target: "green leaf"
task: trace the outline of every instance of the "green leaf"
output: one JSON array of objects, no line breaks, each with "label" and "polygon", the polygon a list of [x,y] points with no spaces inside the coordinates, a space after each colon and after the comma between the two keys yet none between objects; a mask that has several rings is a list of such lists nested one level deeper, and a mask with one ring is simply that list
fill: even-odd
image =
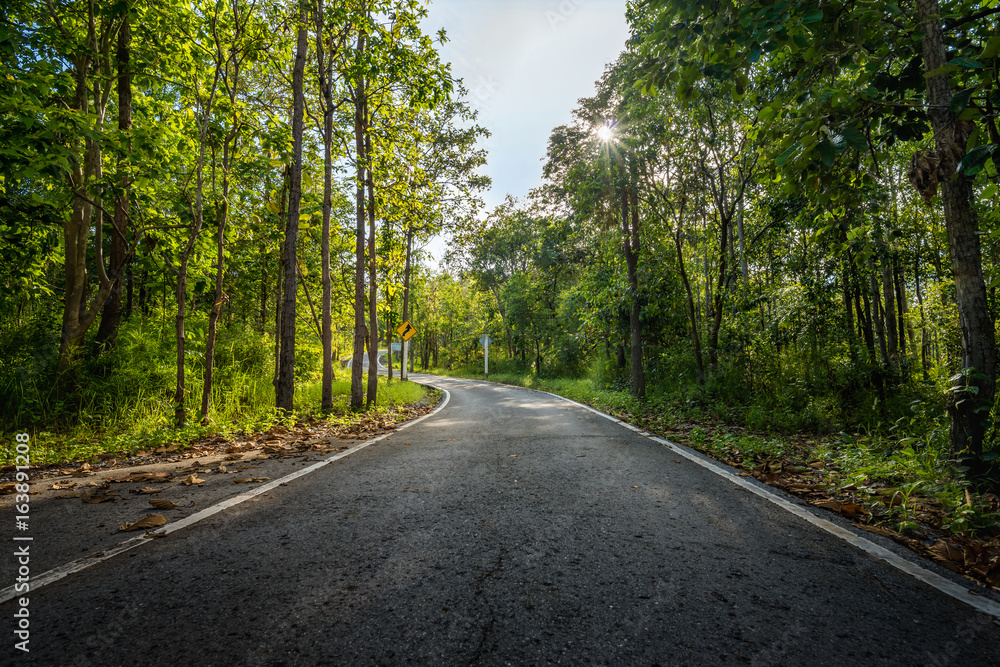
[{"label": "green leaf", "polygon": [[967,107],[974,89],[972,88],[968,88],[957,93],[952,96],[949,103],[950,108],[953,113],[958,114]]},{"label": "green leaf", "polygon": [[949,64],[970,69],[985,69],[984,65],[975,60],[963,57],[958,57],[950,59]]},{"label": "green leaf", "polygon": [[775,164],[780,167],[784,165],[787,161],[800,147],[800,142],[795,142],[775,158]]},{"label": "green leaf", "polygon": [[832,166],[835,158],[835,148],[833,143],[825,138],[818,144],[818,148],[822,162],[826,166]]},{"label": "green leaf", "polygon": [[957,170],[964,173],[969,176],[974,176],[980,172],[988,159],[992,157],[997,147],[997,144],[986,144],[975,147],[966,154],[958,165]]},{"label": "green leaf", "polygon": [[803,16],[803,23],[814,23],[823,20],[823,10],[816,8],[810,11]]},{"label": "green leaf", "polygon": [[863,133],[853,125],[849,125],[842,130],[841,135],[849,148],[863,152],[868,151],[868,143]]}]

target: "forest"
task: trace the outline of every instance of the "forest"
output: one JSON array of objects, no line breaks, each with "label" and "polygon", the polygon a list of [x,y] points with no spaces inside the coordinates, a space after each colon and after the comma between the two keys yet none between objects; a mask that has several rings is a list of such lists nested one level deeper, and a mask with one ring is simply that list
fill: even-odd
[{"label": "forest", "polygon": [[[424,4],[413,1],[294,4],[221,0],[207,3],[78,2],[5,4],[0,49],[3,53],[0,230],[4,243],[0,383],[2,430],[33,429],[50,435],[44,454],[54,460],[154,441],[181,441],[234,423],[249,427],[300,411],[331,413],[376,408],[380,402],[375,363],[365,373],[363,357],[409,316],[409,288],[426,278],[419,254],[428,237],[475,214],[488,179],[476,172],[486,159],[476,140],[487,135],[436,49],[446,36],[423,33]],[[412,398],[413,389],[383,387],[385,405]]]},{"label": "forest", "polygon": [[[489,135],[436,49],[447,37],[422,33],[423,3],[411,0],[165,2],[15,0],[2,8],[0,100],[0,281],[0,430],[44,433],[52,462],[179,441],[228,428],[251,428],[305,414],[347,415],[414,398],[393,368],[381,382],[359,363],[366,350],[390,349],[400,323],[414,322],[408,369],[482,378],[484,333],[491,336],[490,379],[554,391],[634,420],[794,492],[832,494],[835,511],[918,542],[926,525],[985,542],[997,539],[1000,436],[997,431],[998,129],[1000,102],[1000,8],[995,1],[637,1],[625,3],[631,37],[566,123],[550,131],[541,183],[529,193],[486,211],[483,139]],[[444,264],[428,263],[420,248],[438,233],[451,239]],[[808,468],[819,481],[788,480]]]}]

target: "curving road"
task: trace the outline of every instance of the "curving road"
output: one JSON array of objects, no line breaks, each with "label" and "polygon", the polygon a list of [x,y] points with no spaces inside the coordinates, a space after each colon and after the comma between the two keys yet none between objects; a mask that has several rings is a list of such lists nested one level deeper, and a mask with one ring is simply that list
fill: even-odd
[{"label": "curving road", "polygon": [[[1000,630],[995,620],[846,544],[670,450],[579,407],[541,393],[473,381],[433,378],[451,393],[449,404],[434,417],[251,501],[33,592],[30,658],[3,646],[0,664],[77,665],[715,665],[997,665]],[[9,620],[14,607],[8,601],[0,611]]]}]

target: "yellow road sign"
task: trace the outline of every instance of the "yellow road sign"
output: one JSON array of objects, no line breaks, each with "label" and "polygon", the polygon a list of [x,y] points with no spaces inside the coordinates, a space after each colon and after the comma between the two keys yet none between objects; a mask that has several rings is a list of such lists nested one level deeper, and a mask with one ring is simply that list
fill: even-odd
[{"label": "yellow road sign", "polygon": [[417,331],[413,325],[408,321],[406,321],[396,329],[397,333],[401,336],[404,341],[408,341],[415,335]]}]

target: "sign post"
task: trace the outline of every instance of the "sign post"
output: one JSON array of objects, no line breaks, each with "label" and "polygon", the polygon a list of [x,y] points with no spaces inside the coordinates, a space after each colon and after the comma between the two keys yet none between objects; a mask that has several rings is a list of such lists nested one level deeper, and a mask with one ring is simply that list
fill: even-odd
[{"label": "sign post", "polygon": [[489,372],[489,347],[492,341],[488,334],[484,334],[481,338],[480,341],[484,348],[485,366],[485,376],[488,380]]},{"label": "sign post", "polygon": [[408,380],[408,341],[415,335],[417,331],[413,325],[408,321],[404,321],[396,330],[403,340],[402,349],[402,360],[400,378],[404,381]]}]

